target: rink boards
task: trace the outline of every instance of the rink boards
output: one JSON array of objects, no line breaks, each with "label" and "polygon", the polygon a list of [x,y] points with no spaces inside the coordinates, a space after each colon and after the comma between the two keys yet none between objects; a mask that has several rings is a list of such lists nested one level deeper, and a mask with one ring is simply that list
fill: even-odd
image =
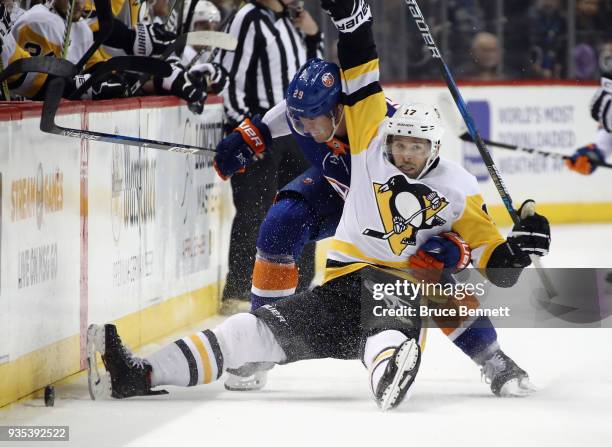
[{"label": "rink boards", "polygon": [[[39,129],[40,107],[33,104],[16,107],[0,106],[0,132],[2,143],[0,155],[1,196],[0,357],[0,407],[48,384],[77,372],[84,366],[84,337],[88,323],[116,322],[131,346],[138,346],[216,313],[221,282],[225,274],[226,237],[223,232],[229,228],[233,211],[227,185],[223,186],[212,168],[212,157],[189,155],[43,134]],[[218,99],[209,100],[202,117],[195,116],[172,98],[148,98],[63,106],[58,123],[70,127],[214,147],[222,134],[222,105]]]},{"label": "rink boards", "polygon": [[[77,372],[83,368],[85,330],[89,323],[117,322],[122,335],[133,348],[216,313],[220,288],[227,269],[227,241],[233,213],[229,184],[219,181],[211,166],[212,158],[121,146],[43,134],[38,130],[40,105],[0,105],[0,407],[55,381]],[[568,154],[581,145],[591,142],[597,125],[589,117],[588,104],[595,86],[555,85],[469,85],[460,87],[484,137]],[[587,178],[566,170],[558,161],[492,148],[494,158],[516,203],[531,197],[539,203],[539,208],[553,223],[612,221],[612,172],[602,170]],[[58,120],[61,125],[213,147],[221,136],[222,106],[218,99],[209,99],[203,117],[197,117],[169,98],[150,98],[64,105]],[[444,138],[442,154],[462,164],[478,177],[491,213],[499,223],[508,223],[506,213],[475,149],[447,133]],[[437,102],[443,86],[386,85],[385,94],[395,100]]]}]

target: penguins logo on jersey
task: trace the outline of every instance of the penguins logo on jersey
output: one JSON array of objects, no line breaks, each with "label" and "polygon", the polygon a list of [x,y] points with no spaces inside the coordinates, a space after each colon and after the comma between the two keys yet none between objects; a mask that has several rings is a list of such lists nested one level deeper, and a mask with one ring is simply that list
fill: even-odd
[{"label": "penguins logo on jersey", "polygon": [[431,228],[442,225],[447,222],[438,215],[449,203],[446,199],[427,186],[421,183],[409,183],[403,175],[396,175],[383,184],[373,183],[378,208],[384,228],[384,232],[366,228],[363,232],[364,235],[387,241],[394,255],[400,255],[408,245],[416,245],[416,237],[419,230]]}]

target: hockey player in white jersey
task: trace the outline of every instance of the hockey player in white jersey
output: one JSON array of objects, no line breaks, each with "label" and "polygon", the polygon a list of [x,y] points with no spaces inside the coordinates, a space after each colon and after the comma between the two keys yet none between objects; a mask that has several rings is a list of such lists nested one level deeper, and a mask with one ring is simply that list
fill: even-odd
[{"label": "hockey player in white jersey", "polygon": [[[218,57],[214,57],[214,49],[210,47],[193,46],[187,45],[181,56],[181,64],[188,69],[198,77],[206,79],[208,84],[208,89],[207,93],[220,94],[225,88],[229,81],[229,76],[226,70],[217,62]],[[218,31],[221,21],[221,14],[219,10],[212,2],[205,0],[199,0],[195,7],[192,20],[190,25],[189,32],[196,31]],[[198,103],[191,104],[189,108],[193,113],[201,114],[205,100]],[[190,2],[186,2],[184,8],[183,19],[185,20],[188,15],[189,7]]]},{"label": "hockey player in white jersey", "polygon": [[[50,56],[61,57],[63,43],[66,26],[66,15],[70,0],[54,0],[48,6],[40,4],[34,6],[18,18],[11,28],[11,33],[17,44],[32,56]],[[72,25],[66,59],[73,63],[77,63],[93,43],[93,33],[81,18],[83,10],[83,0],[76,0],[71,19]],[[16,93],[27,98],[36,99],[42,99],[43,87],[47,78],[47,74],[38,74],[24,78],[21,84],[15,87]],[[97,51],[85,65],[86,69],[105,60]]]},{"label": "hockey player in white jersey", "polygon": [[[370,385],[376,402],[384,410],[396,407],[406,396],[416,378],[421,358],[419,321],[397,328],[374,328],[364,325],[361,313],[363,286],[373,277],[387,281],[400,275],[416,282],[410,271],[435,264],[435,258],[419,248],[438,237],[437,253],[443,260],[444,267],[452,270],[463,265],[470,251],[472,262],[494,284],[507,288],[515,283],[522,269],[530,264],[529,254],[546,255],[550,241],[547,219],[536,214],[516,224],[507,239],[503,238],[486,212],[474,178],[461,167],[439,157],[442,128],[436,107],[424,104],[404,104],[392,118],[386,118],[386,102],[378,81],[378,61],[372,34],[369,6],[362,1],[322,1],[340,30],[339,51],[343,80],[344,108],[351,148],[351,187],[346,199],[343,214],[329,252],[324,285],[262,307],[252,313],[234,315],[215,329],[196,333],[168,345],[145,359],[137,359],[124,347],[113,325],[91,326],[88,332],[89,381],[92,398],[108,394],[117,398],[160,393],[154,387],[162,385],[192,386],[217,380],[227,368],[235,369],[248,362],[272,362],[280,364],[315,358],[361,359],[370,374]],[[497,395],[505,395],[504,390],[526,390],[531,387],[527,374],[498,349],[490,353],[482,370]],[[95,351],[100,352],[109,376],[98,376],[95,366]]]},{"label": "hockey player in white jersey", "polygon": [[579,173],[585,175],[589,175],[593,173],[598,166],[591,162],[605,162],[607,158],[612,157],[612,73],[604,74],[601,78],[601,85],[595,93],[591,101],[590,108],[590,112],[593,119],[599,123],[599,128],[595,136],[595,142],[584,147],[577,149],[570,159],[566,160],[566,166]]},{"label": "hockey player in white jersey", "polygon": [[[199,0],[195,7],[192,21],[190,25],[189,32],[196,31],[218,31],[221,20],[221,15],[219,10],[212,2],[205,0]],[[186,66],[192,66],[197,64],[213,62],[209,60],[211,53],[211,48],[186,46],[182,55],[181,62]],[[189,7],[190,2],[186,2],[184,8],[183,17],[187,18]]]}]

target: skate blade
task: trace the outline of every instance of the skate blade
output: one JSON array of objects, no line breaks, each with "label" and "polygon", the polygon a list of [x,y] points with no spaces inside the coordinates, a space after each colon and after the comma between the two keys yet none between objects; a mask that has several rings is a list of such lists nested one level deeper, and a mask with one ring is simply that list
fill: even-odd
[{"label": "skate blade", "polygon": [[524,378],[520,380],[515,378],[510,380],[503,385],[499,392],[500,397],[508,398],[515,397],[526,397],[532,394],[537,391],[537,388],[530,382],[529,378]]},{"label": "skate blade", "polygon": [[106,372],[100,373],[96,356],[96,351],[103,355],[105,352],[105,335],[104,326],[93,324],[89,326],[87,333],[86,351],[87,357],[88,381],[88,388],[90,396],[92,400],[110,399],[112,392],[112,388],[110,375]]},{"label": "skate blade", "polygon": [[[406,371],[412,370],[417,364],[419,356],[418,346],[415,340],[412,340],[400,348],[400,351],[394,359],[398,368],[392,382],[387,388],[384,393],[380,407],[382,411],[386,411],[395,405],[400,393],[409,381],[413,379],[414,373],[407,374],[402,381],[402,377]],[[411,389],[404,397],[404,399],[409,399]]]},{"label": "skate blade", "polygon": [[248,377],[242,377],[231,374],[229,374],[224,384],[225,389],[229,391],[257,391],[262,389],[267,384],[267,371],[260,371]]}]

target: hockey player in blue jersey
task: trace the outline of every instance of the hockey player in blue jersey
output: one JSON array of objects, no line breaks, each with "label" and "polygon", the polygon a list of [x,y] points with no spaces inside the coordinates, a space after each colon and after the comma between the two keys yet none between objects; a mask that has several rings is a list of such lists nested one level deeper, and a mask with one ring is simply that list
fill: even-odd
[{"label": "hockey player in blue jersey", "polygon": [[612,152],[612,73],[607,73],[602,75],[601,80],[601,87],[598,88],[591,100],[590,107],[591,117],[598,122],[599,126],[593,143],[578,149],[575,152],[570,158],[565,161],[566,166],[572,170],[584,175],[590,175],[597,169],[597,163],[605,162],[607,157],[611,156]]},{"label": "hockey player in blue jersey", "polygon": [[[257,244],[257,256],[253,272],[251,295],[252,310],[295,293],[299,274],[296,263],[305,244],[333,236],[342,214],[344,202],[350,186],[350,153],[343,107],[340,103],[341,86],[339,66],[317,59],[311,59],[301,68],[290,83],[285,100],[273,108],[261,119],[246,120],[218,145],[214,166],[223,179],[247,168],[268,150],[273,150],[272,139],[292,133],[312,166],[280,191],[260,228]],[[496,331],[487,317],[475,319],[468,327],[453,328],[443,327],[444,333],[485,372],[503,368],[505,364],[517,366],[499,348]],[[435,236],[423,245],[411,262],[415,268],[464,268],[469,262],[469,254],[466,259],[465,243],[457,236]],[[267,370],[273,364],[249,364],[239,370],[231,370],[225,385],[229,390],[248,390],[261,389],[265,384]],[[521,375],[503,392],[512,395],[524,395],[534,391],[525,372],[521,370]],[[500,394],[503,381],[495,380],[489,373],[493,393]],[[396,109],[391,102],[387,100],[387,116],[392,116]]]}]

